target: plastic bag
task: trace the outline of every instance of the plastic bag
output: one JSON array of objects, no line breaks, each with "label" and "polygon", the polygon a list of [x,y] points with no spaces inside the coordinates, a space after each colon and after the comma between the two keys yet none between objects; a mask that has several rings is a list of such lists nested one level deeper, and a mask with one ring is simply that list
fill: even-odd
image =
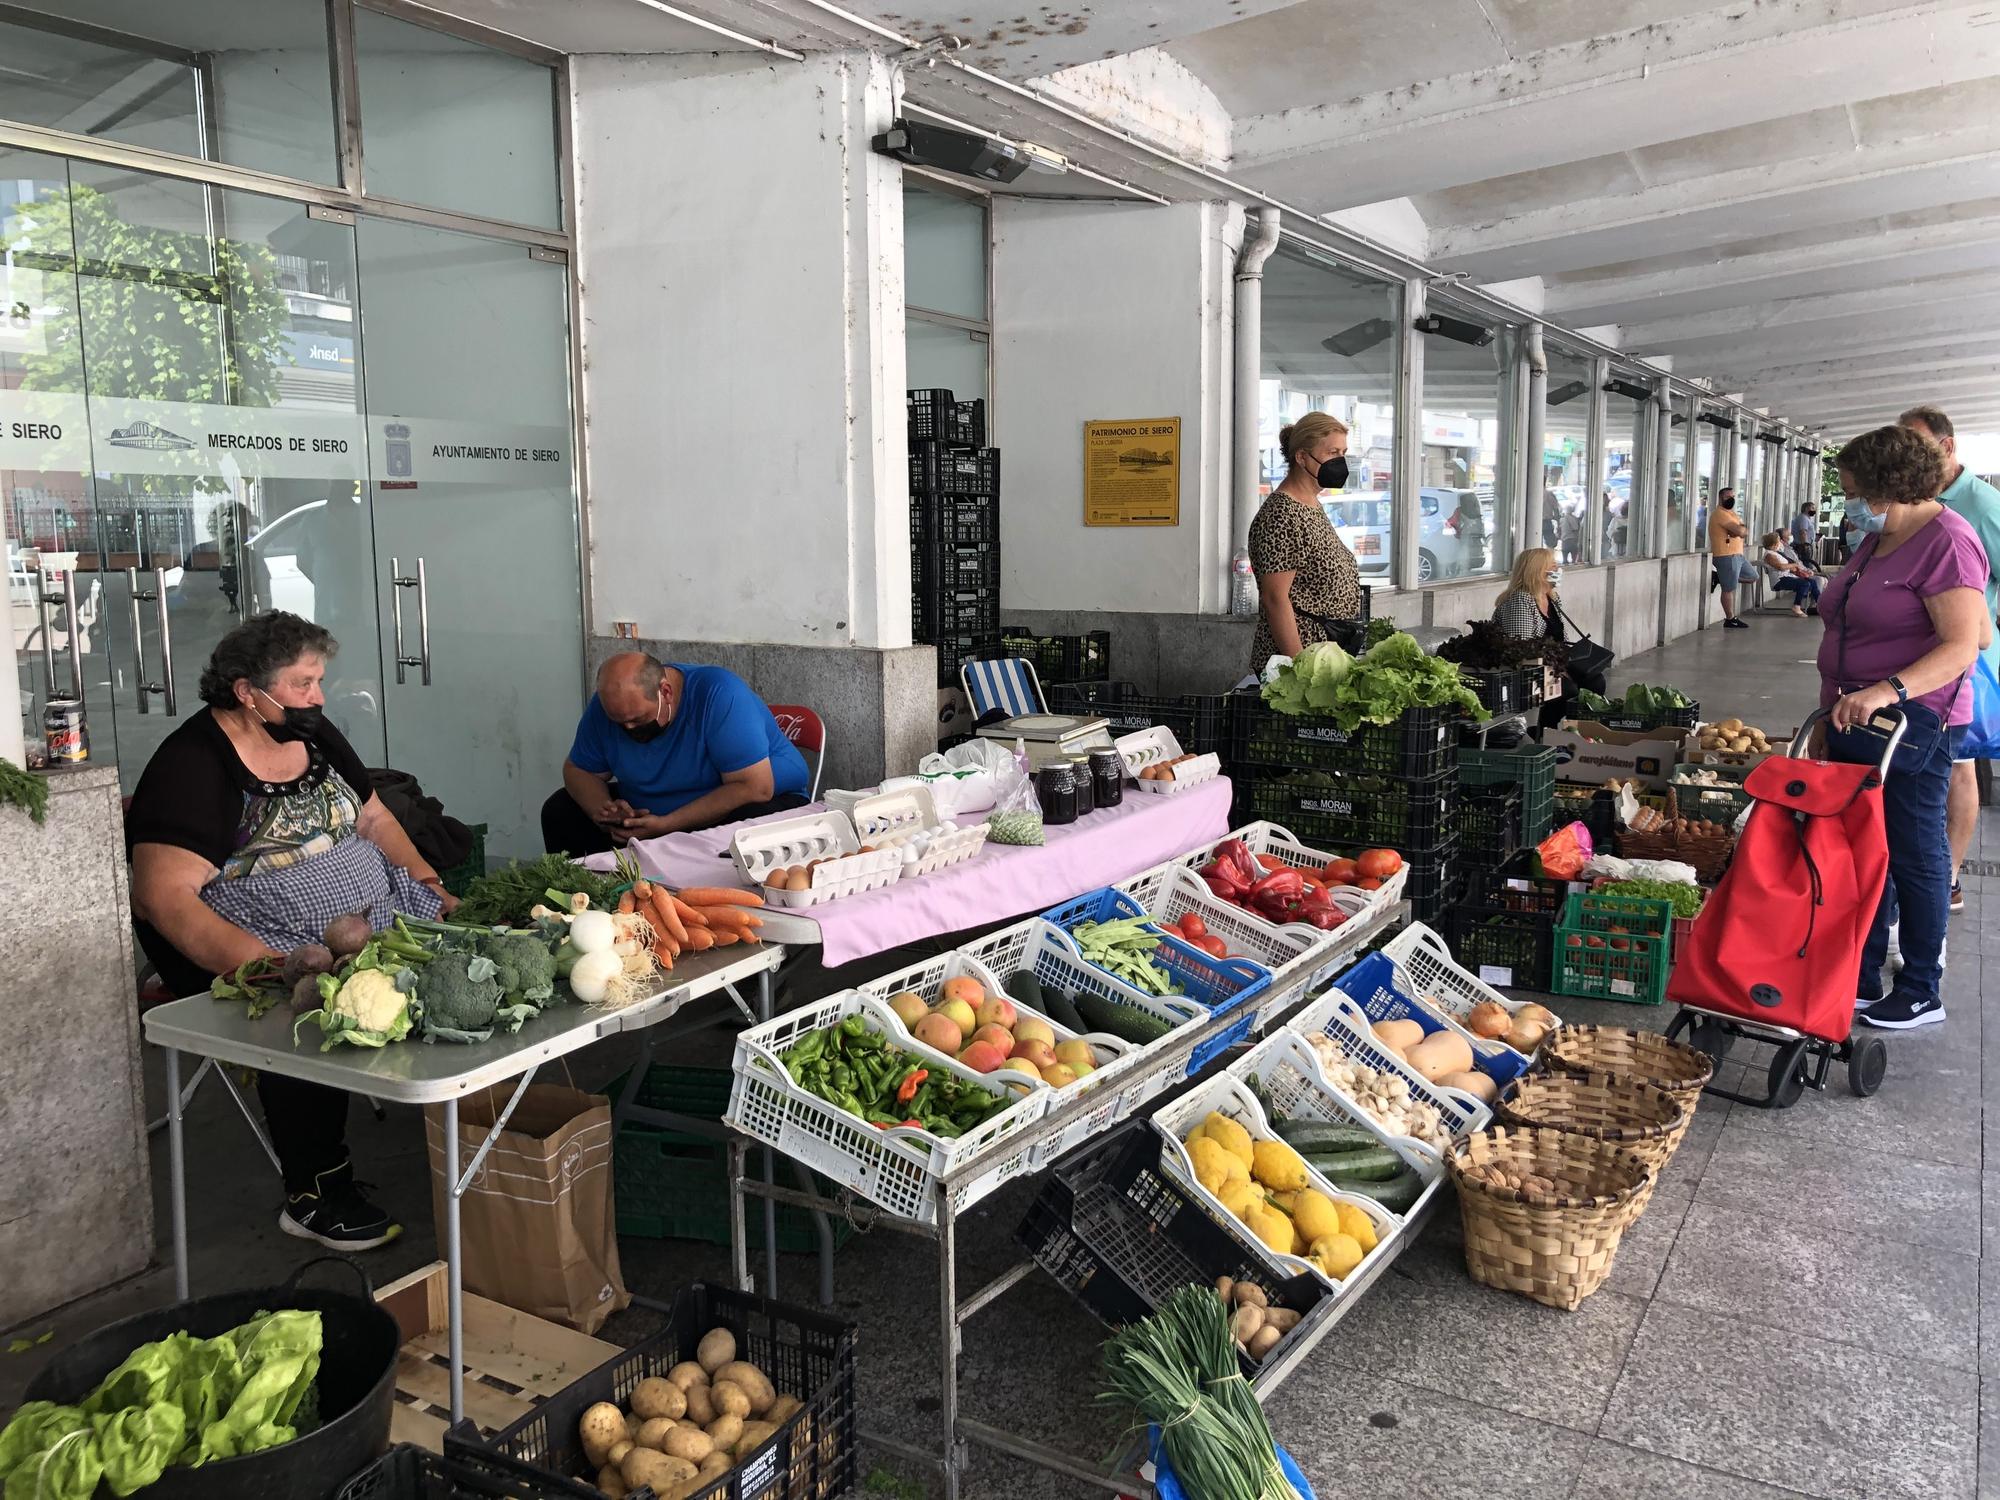
[{"label": "plastic bag", "polygon": [[996,778],[993,810],[986,819],[991,843],[1019,845],[1040,845],[1044,843],[1043,816],[1033,779],[1010,753],[1007,769]]},{"label": "plastic bag", "polygon": [[1586,863],[1582,872],[1586,877],[1608,880],[1630,880],[1647,879],[1682,884],[1697,884],[1696,872],[1691,865],[1671,860],[1629,859],[1597,852]]},{"label": "plastic bag", "polygon": [[1562,880],[1576,879],[1594,853],[1594,844],[1588,828],[1581,822],[1573,822],[1552,833],[1537,846],[1544,873],[1549,877]]},{"label": "plastic bag", "polygon": [[1984,654],[1975,660],[1971,673],[1973,696],[1973,711],[1959,754],[1961,758],[1976,760],[2000,759],[2000,676],[1996,676],[1995,668]]}]

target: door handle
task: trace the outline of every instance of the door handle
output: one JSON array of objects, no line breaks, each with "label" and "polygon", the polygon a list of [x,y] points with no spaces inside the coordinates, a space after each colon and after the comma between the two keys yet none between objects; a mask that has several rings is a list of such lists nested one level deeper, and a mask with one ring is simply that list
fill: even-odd
[{"label": "door handle", "polygon": [[[399,558],[392,557],[391,564],[393,633],[396,683],[406,683],[406,668],[420,668],[422,685],[429,687],[432,682],[432,667],[428,628],[427,583],[424,558],[417,558],[415,575],[403,575]],[[405,654],[403,621],[400,590],[413,587],[417,592],[419,652],[415,657]]]},{"label": "door handle", "polygon": [[[162,696],[164,713],[170,717],[177,716],[177,703],[172,658],[170,625],[163,568],[151,568],[152,589],[142,590],[139,584],[139,569],[135,566],[126,569],[130,595],[137,708],[141,714],[150,713],[150,698],[155,695]],[[162,680],[156,683],[147,681],[140,605],[153,602],[162,658]]]},{"label": "door handle", "polygon": [[81,664],[74,570],[61,570],[60,592],[50,593],[48,573],[37,568],[36,595],[47,697],[52,699],[58,696],[58,690],[50,606],[56,604],[63,605],[70,681],[70,696],[80,702],[84,697]]}]

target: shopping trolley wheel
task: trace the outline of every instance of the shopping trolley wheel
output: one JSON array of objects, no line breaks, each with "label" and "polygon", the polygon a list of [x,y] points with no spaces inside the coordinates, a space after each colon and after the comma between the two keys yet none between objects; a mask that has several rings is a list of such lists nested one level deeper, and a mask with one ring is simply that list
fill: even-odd
[{"label": "shopping trolley wheel", "polygon": [[1780,1046],[1770,1065],[1768,1076],[1769,1107],[1775,1109],[1789,1108],[1799,1100],[1806,1085],[1804,1070],[1806,1042],[1801,1039]]},{"label": "shopping trolley wheel", "polygon": [[1854,1094],[1861,1097],[1870,1097],[1878,1091],[1886,1072],[1887,1048],[1883,1039],[1876,1036],[1851,1037],[1846,1049],[1849,1088]]},{"label": "shopping trolley wheel", "polygon": [[1726,1059],[1735,1038],[1725,1021],[1711,1017],[1696,1020],[1689,1029],[1688,1044],[1709,1057],[1714,1067],[1719,1069]]}]

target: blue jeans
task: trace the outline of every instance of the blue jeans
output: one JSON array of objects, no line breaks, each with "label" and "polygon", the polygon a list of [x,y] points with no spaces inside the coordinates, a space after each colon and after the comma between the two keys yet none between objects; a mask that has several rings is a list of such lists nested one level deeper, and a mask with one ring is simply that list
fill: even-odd
[{"label": "blue jeans", "polygon": [[[1889,926],[1898,921],[1903,964],[1894,985],[1898,996],[1937,1000],[1942,976],[1941,957],[1949,915],[1951,856],[1946,830],[1946,798],[1955,752],[1964,735],[1964,726],[1943,726],[1931,711],[1912,704],[1904,708],[1909,724],[1884,781],[1883,796],[1889,863],[1888,874],[1862,957],[1856,985],[1857,999],[1881,999]],[[1883,740],[1877,735],[1858,730],[1827,729],[1827,757],[1838,762],[1875,764],[1880,762]]]},{"label": "blue jeans", "polygon": [[1820,598],[1822,585],[1819,577],[1805,578],[1789,576],[1780,579],[1774,584],[1775,591],[1792,593],[1796,604],[1803,608],[1816,607]]}]

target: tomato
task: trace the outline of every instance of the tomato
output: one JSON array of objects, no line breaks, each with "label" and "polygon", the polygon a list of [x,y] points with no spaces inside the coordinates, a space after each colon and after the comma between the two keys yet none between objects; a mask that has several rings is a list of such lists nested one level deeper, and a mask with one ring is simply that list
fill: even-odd
[{"label": "tomato", "polygon": [[1581,948],[1583,945],[1583,940],[1580,935],[1572,934],[1566,938],[1566,946],[1573,948]]},{"label": "tomato", "polygon": [[1372,877],[1364,877],[1354,883],[1356,888],[1371,891],[1381,889],[1384,883],[1381,879]]},{"label": "tomato", "polygon": [[1198,914],[1191,912],[1183,916],[1178,925],[1181,936],[1192,942],[1197,942],[1208,934],[1206,923]]},{"label": "tomato", "polygon": [[1266,873],[1276,873],[1288,867],[1281,861],[1271,856],[1265,855],[1258,855],[1253,857]]},{"label": "tomato", "polygon": [[1611,939],[1610,946],[1613,951],[1628,952],[1632,950],[1631,939],[1623,937],[1615,937]]},{"label": "tomato", "polygon": [[1606,945],[1605,939],[1595,935],[1591,935],[1586,938],[1586,947],[1593,949],[1604,949]]},{"label": "tomato", "polygon": [[1229,953],[1226,943],[1218,937],[1208,935],[1191,941],[1193,945],[1212,957],[1220,959],[1229,957]]},{"label": "tomato", "polygon": [[1328,886],[1342,886],[1354,884],[1360,875],[1356,860],[1344,858],[1337,858],[1329,861],[1322,873],[1322,878]]},{"label": "tomato", "polygon": [[1360,875],[1386,881],[1402,869],[1403,861],[1399,853],[1389,849],[1372,849],[1364,852],[1357,862]]}]

